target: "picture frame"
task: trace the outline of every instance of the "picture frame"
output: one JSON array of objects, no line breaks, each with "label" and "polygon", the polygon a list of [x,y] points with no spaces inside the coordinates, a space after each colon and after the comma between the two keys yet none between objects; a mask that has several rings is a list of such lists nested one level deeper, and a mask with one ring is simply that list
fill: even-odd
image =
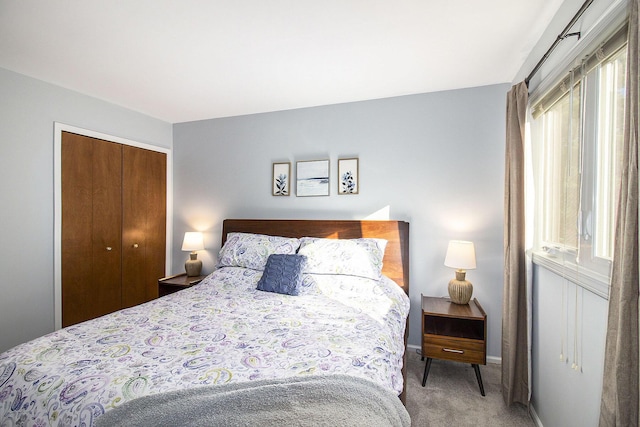
[{"label": "picture frame", "polygon": [[359,158],[346,158],[338,160],[338,195],[352,195],[359,194]]},{"label": "picture frame", "polygon": [[329,196],[329,184],[330,180],[329,169],[329,159],[324,160],[300,161],[296,162],[296,196],[300,197],[317,196]]},{"label": "picture frame", "polygon": [[281,163],[273,163],[272,184],[272,196],[290,196],[291,170],[291,162],[283,162]]}]

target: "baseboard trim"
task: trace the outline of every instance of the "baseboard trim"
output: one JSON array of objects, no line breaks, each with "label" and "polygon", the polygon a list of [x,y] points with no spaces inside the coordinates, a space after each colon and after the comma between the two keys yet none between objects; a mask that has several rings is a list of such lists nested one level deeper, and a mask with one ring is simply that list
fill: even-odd
[{"label": "baseboard trim", "polygon": [[[487,363],[496,364],[501,364],[501,357],[493,356],[488,356],[486,357]],[[421,354],[421,347],[416,345],[408,344],[407,347],[408,350],[412,350],[416,352],[417,354]]]},{"label": "baseboard trim", "polygon": [[534,406],[530,403],[529,408],[529,412],[534,423],[539,427],[543,427],[543,425],[535,410]]},{"label": "baseboard trim", "polygon": [[501,357],[491,356],[487,356],[486,359],[487,359],[487,363],[496,364],[501,364]]}]

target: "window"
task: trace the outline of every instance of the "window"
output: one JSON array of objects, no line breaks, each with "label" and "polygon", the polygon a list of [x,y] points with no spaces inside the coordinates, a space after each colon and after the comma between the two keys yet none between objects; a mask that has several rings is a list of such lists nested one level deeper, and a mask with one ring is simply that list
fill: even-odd
[{"label": "window", "polygon": [[541,118],[543,122],[544,136],[542,140],[543,158],[542,166],[545,185],[541,186],[544,214],[542,218],[542,240],[547,243],[569,248],[574,250],[578,247],[576,228],[578,217],[579,172],[580,140],[579,136],[580,104],[580,82],[575,87],[560,98]]},{"label": "window", "polygon": [[615,208],[619,182],[618,163],[623,141],[624,111],[626,80],[626,62],[627,50],[623,49],[603,64],[600,69],[598,124],[596,179],[596,195],[595,214],[597,219],[594,236],[594,252],[597,257],[612,258],[613,254],[613,238],[615,223]]},{"label": "window", "polygon": [[533,106],[532,139],[536,193],[535,247],[547,254],[547,259],[561,266],[563,275],[570,269],[576,281],[580,283],[585,276],[608,288],[612,255],[619,176],[618,164],[619,154],[622,144],[626,73],[626,31],[622,29],[616,33],[595,52],[587,57]]}]

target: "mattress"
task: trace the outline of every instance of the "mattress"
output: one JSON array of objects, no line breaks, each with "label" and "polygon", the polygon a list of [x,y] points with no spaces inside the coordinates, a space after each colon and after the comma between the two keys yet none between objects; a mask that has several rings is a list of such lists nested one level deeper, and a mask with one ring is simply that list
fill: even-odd
[{"label": "mattress", "polygon": [[409,299],[398,285],[384,276],[379,280],[340,274],[306,274],[299,295],[293,296],[256,290],[262,271],[239,267],[224,267],[217,270],[196,286],[141,305],[62,329],[14,348],[0,355],[0,425],[92,425],[101,414],[138,397],[190,388],[279,378],[342,374],[366,379],[399,394],[403,387],[402,369],[406,320],[409,308]]}]

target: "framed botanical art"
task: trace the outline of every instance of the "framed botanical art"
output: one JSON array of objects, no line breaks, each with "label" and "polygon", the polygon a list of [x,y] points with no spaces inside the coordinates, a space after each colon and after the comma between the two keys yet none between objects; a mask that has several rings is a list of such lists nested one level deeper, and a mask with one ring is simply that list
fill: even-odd
[{"label": "framed botanical art", "polygon": [[272,192],[273,196],[290,196],[290,174],[291,164],[288,162],[284,163],[273,163],[272,188]]},{"label": "framed botanical art", "polygon": [[329,196],[329,160],[317,160],[315,161],[298,161],[296,164],[296,196],[304,197],[309,196]]},{"label": "framed botanical art", "polygon": [[359,162],[358,158],[351,158],[347,159],[338,159],[338,195],[355,194],[359,194]]}]

